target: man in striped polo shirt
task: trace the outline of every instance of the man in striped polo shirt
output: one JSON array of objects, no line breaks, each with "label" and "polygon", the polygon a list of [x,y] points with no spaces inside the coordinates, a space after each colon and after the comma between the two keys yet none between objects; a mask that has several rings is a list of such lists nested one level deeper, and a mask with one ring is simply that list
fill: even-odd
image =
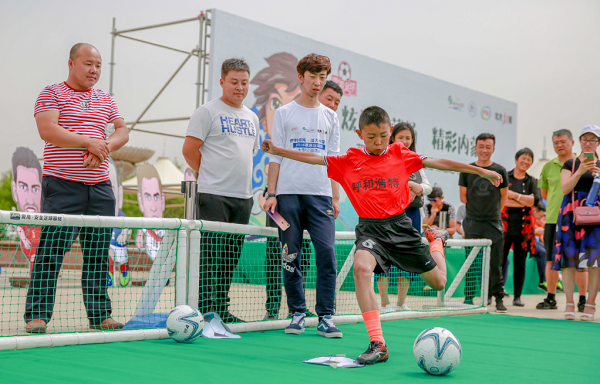
[{"label": "man in striped polo shirt", "polygon": [[[42,213],[52,213],[114,216],[115,199],[109,179],[108,165],[109,153],[122,147],[128,140],[128,130],[113,98],[107,93],[93,87],[99,79],[101,72],[101,56],[97,49],[89,44],[79,43],[72,47],[68,63],[69,73],[67,81],[45,87],[38,97],[35,106],[35,117],[40,137],[45,141],[42,189]],[[25,313],[26,329],[27,333],[45,333],[47,324],[52,317],[57,277],[74,229],[73,227],[47,227],[42,230],[35,263],[27,296]],[[79,228],[79,236],[83,254],[82,281],[83,298],[91,328],[103,330],[122,328],[124,326],[111,318],[111,302],[107,292],[108,252],[111,234],[111,228],[88,228]],[[107,141],[105,128],[108,123],[114,123],[115,131]]]}]

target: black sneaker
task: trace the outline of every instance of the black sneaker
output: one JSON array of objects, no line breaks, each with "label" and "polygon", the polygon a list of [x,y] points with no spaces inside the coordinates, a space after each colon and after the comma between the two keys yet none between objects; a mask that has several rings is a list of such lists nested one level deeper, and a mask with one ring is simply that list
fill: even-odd
[{"label": "black sneaker", "polygon": [[580,300],[577,305],[578,311],[579,312],[583,312],[585,307],[586,301],[585,297],[584,296],[583,300]]},{"label": "black sneaker", "polygon": [[361,364],[370,365],[381,362],[386,362],[389,357],[387,346],[379,342],[372,341],[367,350],[356,358],[357,362]]},{"label": "black sneaker", "polygon": [[523,307],[526,305],[522,302],[520,297],[515,297],[513,301],[513,304],[514,306]]},{"label": "black sneaker", "polygon": [[504,288],[501,293],[501,294],[503,298],[506,297],[510,297],[510,296],[506,291]]},{"label": "black sneaker", "polygon": [[496,312],[501,313],[505,313],[507,312],[507,308],[504,305],[502,299],[502,297],[497,297],[496,300]]},{"label": "black sneaker", "polygon": [[536,305],[536,309],[545,310],[556,310],[557,308],[557,304],[556,300],[547,298],[545,298],[542,302]]}]

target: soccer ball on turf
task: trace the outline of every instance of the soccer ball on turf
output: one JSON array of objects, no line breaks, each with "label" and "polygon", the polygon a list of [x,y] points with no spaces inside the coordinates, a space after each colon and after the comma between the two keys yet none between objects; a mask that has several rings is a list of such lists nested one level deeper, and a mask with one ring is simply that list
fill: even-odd
[{"label": "soccer ball on turf", "polygon": [[192,343],[199,337],[202,335],[204,320],[203,316],[197,309],[187,305],[181,305],[174,308],[167,317],[166,326],[169,336],[174,340],[181,343]]},{"label": "soccer ball on turf", "polygon": [[426,372],[433,375],[446,375],[458,366],[462,357],[462,348],[460,342],[451,332],[446,329],[437,327],[424,330],[416,339],[413,346],[413,351],[417,364]]}]

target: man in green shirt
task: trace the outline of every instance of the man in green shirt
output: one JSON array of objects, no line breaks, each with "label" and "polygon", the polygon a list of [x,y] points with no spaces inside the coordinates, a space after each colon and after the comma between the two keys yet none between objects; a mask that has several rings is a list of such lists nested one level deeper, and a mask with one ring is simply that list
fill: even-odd
[{"label": "man in green shirt", "polygon": [[[538,185],[541,191],[542,198],[547,200],[546,217],[546,222],[544,230],[544,243],[546,251],[546,258],[547,262],[545,272],[548,296],[540,303],[535,307],[538,309],[557,309],[555,297],[557,285],[559,278],[559,272],[551,269],[551,266],[554,255],[556,226],[558,217],[564,194],[562,193],[561,182],[561,169],[566,161],[574,158],[573,149],[574,140],[571,132],[567,129],[561,129],[554,132],[552,136],[553,145],[554,149],[558,156],[544,165],[539,181]],[[587,271],[578,270],[576,274],[576,281],[578,289],[580,293],[580,300],[581,312],[585,303],[585,294],[587,290]]]}]

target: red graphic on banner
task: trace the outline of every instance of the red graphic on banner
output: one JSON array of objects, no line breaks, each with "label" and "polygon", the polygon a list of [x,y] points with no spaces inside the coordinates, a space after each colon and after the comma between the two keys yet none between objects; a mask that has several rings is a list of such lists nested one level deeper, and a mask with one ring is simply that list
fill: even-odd
[{"label": "red graphic on banner", "polygon": [[338,84],[342,88],[344,96],[357,96],[357,82],[351,79],[351,70],[350,66],[347,62],[343,61],[338,65],[338,76],[332,74],[332,80]]}]

